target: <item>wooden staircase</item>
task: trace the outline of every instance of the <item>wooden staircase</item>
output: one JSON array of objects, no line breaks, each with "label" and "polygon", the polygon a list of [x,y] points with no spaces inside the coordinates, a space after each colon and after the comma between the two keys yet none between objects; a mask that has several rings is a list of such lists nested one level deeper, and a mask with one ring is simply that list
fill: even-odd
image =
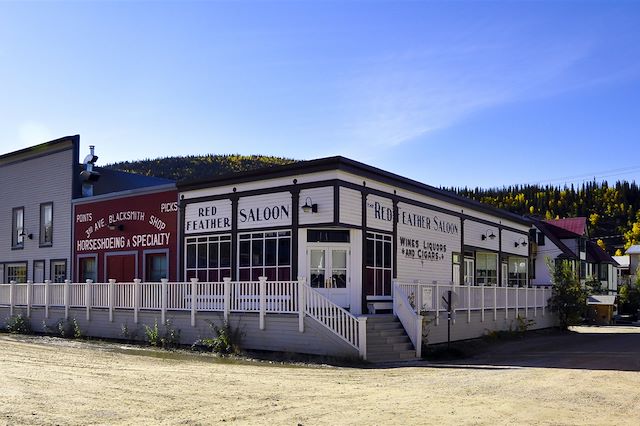
[{"label": "wooden staircase", "polygon": [[392,362],[412,360],[416,360],[416,352],[400,321],[392,315],[372,315],[367,317],[367,360],[374,363],[381,362]]}]

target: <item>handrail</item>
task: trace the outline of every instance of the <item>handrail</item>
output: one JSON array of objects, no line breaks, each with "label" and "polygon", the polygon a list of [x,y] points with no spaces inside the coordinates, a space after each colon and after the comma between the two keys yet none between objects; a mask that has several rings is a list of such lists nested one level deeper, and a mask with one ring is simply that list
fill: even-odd
[{"label": "handrail", "polygon": [[300,285],[304,290],[304,304],[305,314],[312,318],[353,347],[358,350],[363,359],[366,359],[366,317],[356,317],[338,305],[316,290],[305,284]]},{"label": "handrail", "polygon": [[412,306],[408,296],[398,282],[393,282],[393,309],[394,315],[398,317],[409,337],[416,351],[416,357],[421,357],[423,316],[418,313],[416,308]]}]

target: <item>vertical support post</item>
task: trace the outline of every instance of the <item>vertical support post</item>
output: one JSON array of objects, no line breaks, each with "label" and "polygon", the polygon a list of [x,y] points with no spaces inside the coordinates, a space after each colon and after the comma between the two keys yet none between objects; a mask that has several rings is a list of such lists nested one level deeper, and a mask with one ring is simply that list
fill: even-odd
[{"label": "vertical support post", "polygon": [[538,316],[537,315],[538,302],[537,304],[539,289],[538,287],[537,287],[533,287],[534,291],[534,317]]},{"label": "vertical support post", "polygon": [[109,317],[109,321],[113,323],[113,314],[115,303],[115,284],[116,280],[114,279],[109,279],[108,282],[109,282],[108,287],[108,295]]},{"label": "vertical support post", "polygon": [[65,319],[66,321],[69,317],[70,294],[70,279],[69,281],[68,279],[64,281],[63,295],[65,310]]},{"label": "vertical support post", "polygon": [[365,316],[357,317],[358,323],[358,341],[359,353],[362,359],[365,360],[367,359],[367,337],[366,322],[367,318]]},{"label": "vertical support post", "polygon": [[223,280],[224,281],[223,288],[223,311],[224,321],[228,321],[230,309],[230,304],[231,294],[230,296],[231,288],[231,277],[224,277]]},{"label": "vertical support post", "polygon": [[266,284],[267,276],[260,276],[259,279],[259,324],[260,330],[264,330],[265,328],[266,302]]},{"label": "vertical support post", "polygon": [[306,281],[305,277],[299,277],[298,282],[298,314],[299,328],[299,332],[304,332],[304,317],[306,306],[306,295],[305,293]]},{"label": "vertical support post", "polygon": [[467,288],[467,322],[470,323],[471,321],[471,294],[472,284],[470,283],[466,286]]},{"label": "vertical support post", "polygon": [[45,280],[44,283],[44,295],[45,315],[45,319],[49,319],[50,290],[50,285],[51,281],[49,280]]},{"label": "vertical support post", "polygon": [[162,324],[166,324],[167,297],[168,283],[168,279],[164,278],[162,279],[161,280],[161,320]]},{"label": "vertical support post", "polygon": [[494,323],[497,319],[497,284],[495,285],[493,289],[494,290],[493,301],[493,317]]},{"label": "vertical support post", "polygon": [[[451,306],[451,303],[453,299],[453,295],[455,286],[455,284],[452,280],[451,285],[451,298],[448,298],[449,304],[448,318],[448,322],[449,326],[456,323],[456,318],[455,311],[456,313],[456,308]],[[461,288],[459,285],[459,289]],[[458,294],[458,298],[460,297]]]},{"label": "vertical support post", "polygon": [[519,285],[516,285],[515,288],[515,297],[516,301],[515,306],[515,317],[517,320],[517,318],[519,314],[519,293],[518,291]]},{"label": "vertical support post", "polygon": [[439,291],[439,286],[438,281],[432,281],[435,286],[435,301],[436,319],[435,317],[436,322],[436,326],[439,325],[439,315],[440,299],[441,299]]},{"label": "vertical support post", "polygon": [[508,295],[509,287],[507,283],[505,286],[505,319],[508,319]]},{"label": "vertical support post", "polygon": [[90,285],[94,282],[90,279],[87,279],[85,283],[85,296],[86,318],[88,322],[90,319],[90,311],[92,303],[91,297],[92,285]]},{"label": "vertical support post", "polygon": [[197,293],[197,288],[198,278],[191,278],[191,327],[195,327],[196,317],[196,313]]},{"label": "vertical support post", "polygon": [[415,308],[415,312],[419,315],[421,311],[423,304],[423,297],[422,291],[423,287],[421,282],[416,283],[416,289],[415,304],[416,304]]},{"label": "vertical support post", "polygon": [[484,322],[485,318],[485,285],[483,284],[481,288],[481,322]]},{"label": "vertical support post", "polygon": [[528,318],[528,300],[529,288],[527,287],[525,287],[525,318]]},{"label": "vertical support post", "polygon": [[27,313],[27,317],[30,318],[31,311],[32,297],[33,283],[31,280],[27,280],[26,293],[26,301]]},{"label": "vertical support post", "polygon": [[141,280],[137,278],[135,279],[134,280],[134,323],[138,324],[138,315],[140,303],[140,286]]},{"label": "vertical support post", "polygon": [[423,323],[423,316],[421,315],[417,315],[416,320],[416,356],[417,358],[421,358],[422,341]]},{"label": "vertical support post", "polygon": [[544,287],[542,287],[542,297],[543,301],[542,308],[542,316],[545,316],[545,311],[547,303],[546,296],[545,298],[546,288]]},{"label": "vertical support post", "polygon": [[15,302],[16,291],[15,289],[16,281],[10,281],[10,289],[9,287],[10,295],[9,294],[10,302],[10,316],[14,316]]}]

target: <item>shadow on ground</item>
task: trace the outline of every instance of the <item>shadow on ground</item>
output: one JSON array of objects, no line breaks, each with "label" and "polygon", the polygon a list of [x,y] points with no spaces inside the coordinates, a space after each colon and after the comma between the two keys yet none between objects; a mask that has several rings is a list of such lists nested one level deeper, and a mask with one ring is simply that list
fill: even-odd
[{"label": "shadow on ground", "polygon": [[433,362],[429,365],[436,368],[458,368],[489,369],[516,368],[521,367],[629,371],[640,372],[640,328],[612,326],[581,326],[572,328],[569,332],[559,333],[536,334],[519,339],[485,345],[474,355],[462,359]]}]

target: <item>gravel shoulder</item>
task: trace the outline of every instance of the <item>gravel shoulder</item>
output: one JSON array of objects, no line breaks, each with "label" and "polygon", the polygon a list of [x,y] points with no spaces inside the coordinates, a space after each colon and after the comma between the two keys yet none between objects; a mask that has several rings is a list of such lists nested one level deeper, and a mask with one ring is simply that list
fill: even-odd
[{"label": "gravel shoulder", "polygon": [[509,342],[473,359],[445,365],[424,363],[386,368],[346,368],[312,365],[293,365],[264,362],[230,362],[196,354],[182,353],[173,354],[122,345],[0,334],[0,424],[211,424],[220,423],[261,424],[557,424],[599,425],[604,424],[638,424],[640,400],[640,372],[630,364],[620,368],[602,368],[584,361],[584,345],[591,345],[599,355],[590,355],[596,359],[605,359],[609,366],[640,350],[637,345],[640,329],[576,329],[571,335]]}]

